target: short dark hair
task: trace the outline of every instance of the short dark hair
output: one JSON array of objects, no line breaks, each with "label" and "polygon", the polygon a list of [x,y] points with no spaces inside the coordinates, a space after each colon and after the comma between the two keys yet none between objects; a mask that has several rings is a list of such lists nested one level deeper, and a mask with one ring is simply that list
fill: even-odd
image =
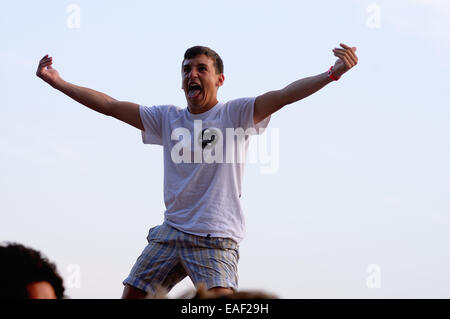
[{"label": "short dark hair", "polygon": [[63,280],[56,270],[55,264],[51,262],[38,251],[16,243],[9,243],[5,246],[0,246],[0,299],[6,298],[11,299],[28,299],[27,285],[34,282],[47,281],[53,288],[56,296],[59,300],[64,297],[64,291]]},{"label": "short dark hair", "polygon": [[190,59],[194,58],[199,55],[205,55],[213,59],[215,68],[217,74],[222,74],[224,70],[224,67],[223,62],[220,56],[213,50],[207,47],[203,46],[193,46],[185,51],[183,63],[185,59]]}]

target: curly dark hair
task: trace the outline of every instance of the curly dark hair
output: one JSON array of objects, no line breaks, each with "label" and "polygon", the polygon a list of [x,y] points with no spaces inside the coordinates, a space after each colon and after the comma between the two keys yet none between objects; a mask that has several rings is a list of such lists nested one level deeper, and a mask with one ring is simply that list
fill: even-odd
[{"label": "curly dark hair", "polygon": [[205,55],[213,59],[215,68],[217,74],[222,74],[224,71],[224,67],[223,62],[220,56],[213,50],[208,47],[202,46],[195,46],[186,50],[182,64],[185,60],[194,58],[199,55]]},{"label": "curly dark hair", "polygon": [[50,261],[38,251],[17,243],[8,243],[6,246],[0,245],[0,298],[17,299],[28,299],[27,285],[34,282],[45,281],[51,284],[58,299],[64,298],[64,289],[63,280],[57,271],[55,264]]}]

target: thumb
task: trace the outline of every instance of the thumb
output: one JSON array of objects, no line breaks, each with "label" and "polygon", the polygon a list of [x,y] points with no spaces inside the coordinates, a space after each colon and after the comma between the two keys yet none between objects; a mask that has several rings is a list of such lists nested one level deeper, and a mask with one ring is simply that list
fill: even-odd
[{"label": "thumb", "polygon": [[352,47],[352,49],[355,53],[357,49],[357,47]]}]

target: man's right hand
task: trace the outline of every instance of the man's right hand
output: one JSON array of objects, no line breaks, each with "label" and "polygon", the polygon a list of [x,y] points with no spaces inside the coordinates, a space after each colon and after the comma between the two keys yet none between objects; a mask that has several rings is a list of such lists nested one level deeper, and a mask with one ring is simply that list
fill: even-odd
[{"label": "man's right hand", "polygon": [[38,68],[36,72],[36,75],[49,84],[54,88],[57,83],[57,82],[61,80],[61,78],[56,70],[52,68],[52,57],[49,57],[48,54],[42,58],[39,63]]}]

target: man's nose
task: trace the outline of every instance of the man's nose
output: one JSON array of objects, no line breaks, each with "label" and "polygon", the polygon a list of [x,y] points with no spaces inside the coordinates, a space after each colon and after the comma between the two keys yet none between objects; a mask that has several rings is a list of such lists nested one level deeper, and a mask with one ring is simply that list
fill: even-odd
[{"label": "man's nose", "polygon": [[191,79],[192,78],[197,78],[198,76],[198,72],[194,67],[189,73],[188,77]]}]

